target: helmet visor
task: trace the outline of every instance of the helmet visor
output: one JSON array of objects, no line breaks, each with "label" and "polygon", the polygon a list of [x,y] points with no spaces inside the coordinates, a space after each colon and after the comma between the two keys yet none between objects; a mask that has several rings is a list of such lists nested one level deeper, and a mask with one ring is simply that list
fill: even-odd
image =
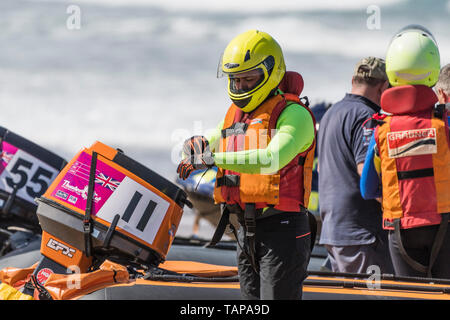
[{"label": "helmet visor", "polygon": [[237,95],[244,94],[250,92],[256,88],[262,83],[265,78],[264,70],[261,67],[256,69],[250,70],[245,72],[237,73],[231,73],[228,75],[229,79],[229,89],[231,93]]},{"label": "helmet visor", "polygon": [[[258,63],[249,67],[242,68],[242,66],[238,63],[227,62],[229,63],[224,64],[223,58],[223,54],[222,54],[219,61],[216,74],[217,78],[221,78],[228,75],[242,73],[251,70],[259,68],[264,68],[270,76],[275,64],[275,60],[273,56],[267,56],[261,61],[261,59],[254,59],[262,62]],[[229,71],[224,71],[224,68],[231,70]],[[231,69],[237,69],[235,71]]]}]

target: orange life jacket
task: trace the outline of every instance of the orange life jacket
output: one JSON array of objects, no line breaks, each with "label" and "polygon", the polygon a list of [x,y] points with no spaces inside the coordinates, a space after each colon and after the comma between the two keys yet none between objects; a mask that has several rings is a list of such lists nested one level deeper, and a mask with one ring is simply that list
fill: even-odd
[{"label": "orange life jacket", "polygon": [[384,123],[375,129],[375,139],[381,161],[381,167],[383,198],[383,211],[384,227],[392,230],[393,220],[401,218],[401,228],[409,228],[439,224],[441,220],[441,214],[450,212],[450,145],[448,121],[445,109],[437,116],[434,107],[437,101],[436,96],[431,88],[422,85],[393,87],[382,94],[381,106],[384,111],[392,114],[383,119]]},{"label": "orange life jacket", "polygon": [[[246,203],[254,203],[257,209],[273,205],[277,210],[298,212],[301,206],[307,207],[310,196],[315,144],[315,139],[311,146],[304,152],[297,154],[285,167],[273,174],[251,174],[235,172],[230,170],[218,169],[214,194],[215,203],[239,204],[243,210]],[[289,83],[286,91],[295,93],[278,94],[268,99],[256,109],[250,113],[245,113],[232,103],[225,118],[218,152],[232,152],[245,150],[264,149],[269,144],[279,116],[291,101],[308,110],[314,122],[314,117],[311,111],[300,102],[299,95],[302,90],[290,90],[289,86],[295,85],[296,79],[302,82],[300,74],[289,72],[284,83]]]}]

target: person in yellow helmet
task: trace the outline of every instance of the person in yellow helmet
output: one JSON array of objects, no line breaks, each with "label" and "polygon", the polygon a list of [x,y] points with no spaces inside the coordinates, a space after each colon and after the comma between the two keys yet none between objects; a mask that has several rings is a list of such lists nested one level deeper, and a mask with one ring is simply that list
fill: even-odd
[{"label": "person in yellow helmet", "polygon": [[360,188],[364,198],[368,199],[382,196],[383,218],[383,228],[389,230],[389,248],[396,275],[442,278],[450,278],[450,234],[447,230],[450,211],[450,139],[447,112],[444,104],[438,104],[438,98],[432,88],[438,80],[440,69],[440,58],[437,44],[432,34],[424,27],[417,25],[410,25],[399,31],[392,39],[386,55],[386,72],[392,87],[384,92],[381,98],[381,107],[388,115],[380,116],[376,119],[378,124],[375,128],[364,165]]},{"label": "person in yellow helmet", "polygon": [[181,162],[177,170],[181,178],[186,179],[193,170],[211,167],[214,163],[218,168],[214,192],[214,202],[222,204],[222,218],[211,242],[212,246],[221,238],[230,214],[237,214],[240,225],[237,235],[238,245],[237,255],[241,292],[244,299],[301,299],[303,282],[309,261],[312,238],[315,231],[310,229],[310,216],[307,211],[311,182],[315,143],[315,120],[310,110],[299,99],[303,86],[303,80],[300,74],[286,70],[282,49],[275,39],[267,33],[256,30],[250,30],[235,37],[227,46],[220,61],[218,75],[228,77],[228,93],[232,103],[216,131],[210,137],[194,136],[185,142],[184,153],[187,157]]}]

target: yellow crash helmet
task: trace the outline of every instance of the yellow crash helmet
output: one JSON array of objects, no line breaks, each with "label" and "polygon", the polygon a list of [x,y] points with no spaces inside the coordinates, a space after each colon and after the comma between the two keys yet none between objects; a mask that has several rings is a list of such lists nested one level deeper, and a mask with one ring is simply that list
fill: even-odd
[{"label": "yellow crash helmet", "polygon": [[386,71],[389,81],[392,86],[410,85],[425,85],[431,88],[437,82],[440,70],[440,56],[438,46],[435,39],[429,30],[420,25],[408,25],[400,30],[393,38],[390,42],[386,56]]},{"label": "yellow crash helmet", "polygon": [[[245,112],[251,112],[257,107],[277,88],[285,73],[285,64],[283,54],[281,48],[274,38],[264,32],[256,30],[250,30],[239,35],[230,42],[222,55],[218,68],[218,78],[224,75],[228,75],[228,93],[232,101]],[[256,76],[259,78],[249,87],[241,87],[237,86],[237,80],[246,75]]]}]

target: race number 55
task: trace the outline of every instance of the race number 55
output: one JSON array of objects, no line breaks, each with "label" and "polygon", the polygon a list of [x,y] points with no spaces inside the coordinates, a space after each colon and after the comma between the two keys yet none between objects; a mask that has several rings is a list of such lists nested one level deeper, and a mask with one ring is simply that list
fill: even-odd
[{"label": "race number 55", "polygon": [[39,197],[46,191],[53,178],[56,174],[57,170],[53,169],[40,160],[20,150],[19,150],[11,161],[5,171],[5,175],[4,180],[6,184],[5,188],[7,192],[16,189],[19,196],[21,196],[29,201],[34,201],[34,198]]}]

